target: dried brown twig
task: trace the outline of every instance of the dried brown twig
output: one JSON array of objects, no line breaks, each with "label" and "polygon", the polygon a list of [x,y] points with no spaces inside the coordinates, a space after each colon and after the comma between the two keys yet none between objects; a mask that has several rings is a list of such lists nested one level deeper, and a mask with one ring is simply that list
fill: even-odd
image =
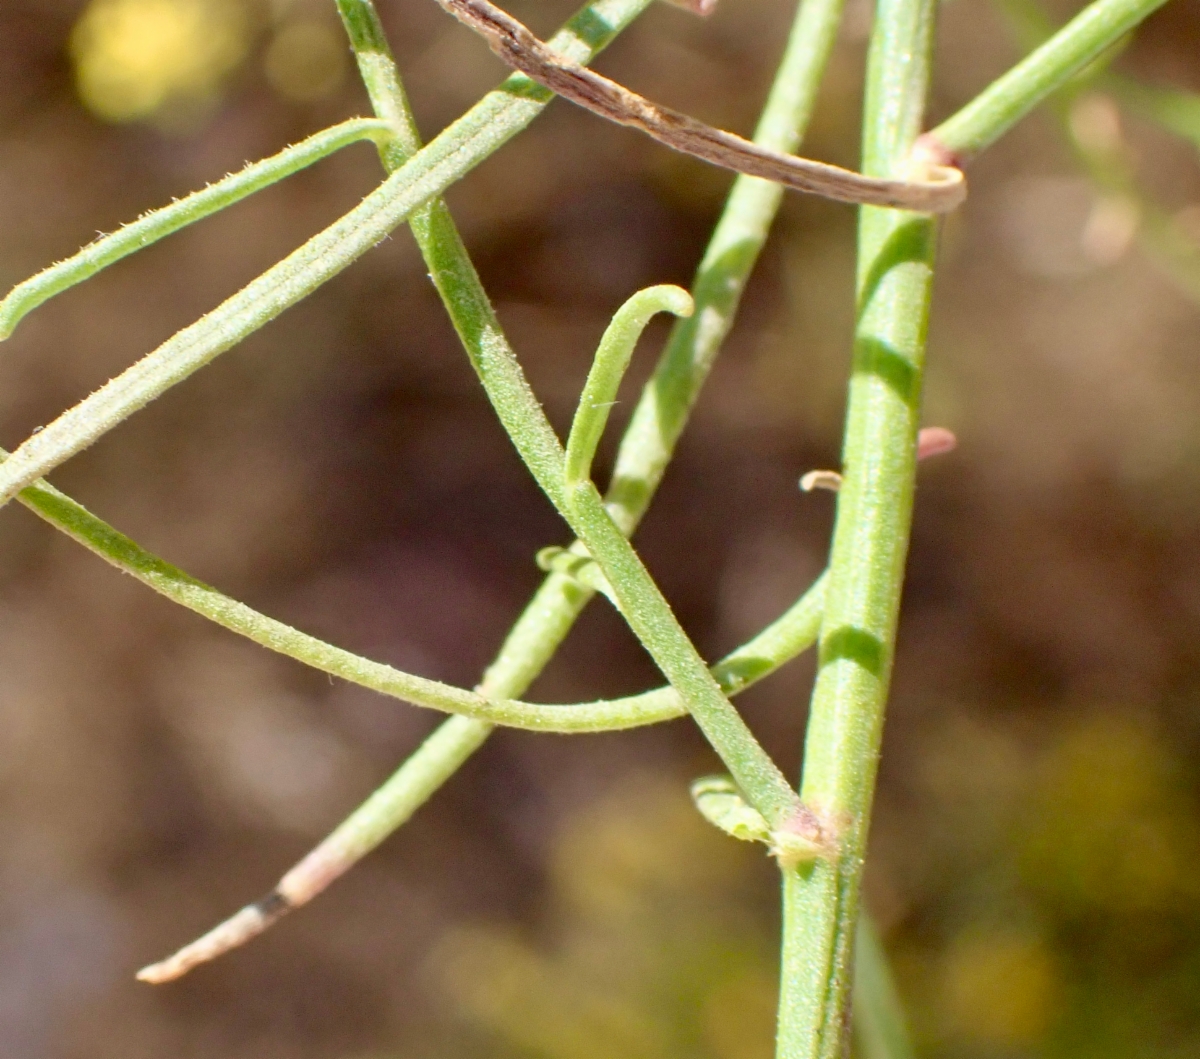
[{"label": "dried brown twig", "polygon": [[614,82],[559,56],[521,23],[486,0],[436,0],[448,13],[486,38],[492,50],[507,64],[554,92],[613,122],[637,128],[670,148],[733,171],[774,181],[793,189],[844,202],[901,208],[928,213],[951,211],[965,199],[966,183],[961,170],[921,155],[914,155],[910,181],[875,178],[825,163],[776,152],[652,102]]}]

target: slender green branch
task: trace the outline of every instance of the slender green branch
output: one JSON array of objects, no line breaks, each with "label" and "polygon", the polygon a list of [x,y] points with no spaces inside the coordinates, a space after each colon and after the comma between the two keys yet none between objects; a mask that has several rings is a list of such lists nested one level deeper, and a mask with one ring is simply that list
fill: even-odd
[{"label": "slender green branch", "polygon": [[[641,726],[680,717],[687,713],[679,697],[670,686],[619,699],[568,705],[542,705],[470,691],[414,675],[344,650],[291,627],[225,595],[151,553],[47,483],[38,481],[18,495],[22,504],[103,559],[169,599],[262,646],[334,676],[418,706],[533,731],[573,733],[600,732]],[[713,667],[713,678],[731,695],[764,678],[814,642],[820,619],[825,580],[819,578],[804,596],[774,623]]]},{"label": "slender green branch", "polygon": [[[650,503],[694,403],[733,320],[748,277],[763,246],[782,197],[781,186],[756,178],[739,176],[698,271],[693,287],[696,315],[676,325],[655,373],[643,393],[619,451],[608,506],[624,533],[631,534]],[[781,151],[794,151],[808,122],[841,15],[842,0],[805,0],[798,13],[754,140]],[[556,572],[546,579],[512,630],[479,687],[494,694],[520,694],[544,667],[592,595],[572,578]],[[361,0],[342,0],[339,6],[359,53],[371,52],[370,63],[359,62],[369,85],[399,84],[394,72],[379,73],[379,56],[387,51],[372,7]],[[422,774],[426,759],[441,754],[457,754],[452,740],[429,740],[388,784],[397,808],[397,827],[409,814],[405,776]],[[482,722],[453,720],[447,722],[465,745],[478,746],[487,735]],[[402,92],[372,99],[378,114],[407,111]],[[357,812],[344,825],[353,831]],[[480,352],[472,353],[473,362],[479,363]],[[471,332],[460,326],[460,336]]]},{"label": "slender green branch", "polygon": [[704,734],[746,796],[774,830],[794,820],[802,811],[797,795],[720,688],[637,555],[607,510],[595,485],[588,480],[569,487],[571,526],[602,570],[619,601],[624,617],[673,687],[677,689]]},{"label": "slender green branch", "polygon": [[1158,85],[1148,85],[1130,78],[1110,74],[1103,78],[1103,86],[1114,94],[1121,104],[1140,117],[1191,143],[1200,152],[1200,94]]},{"label": "slender green branch", "polygon": [[[736,181],[695,276],[691,291],[696,306],[693,315],[676,323],[658,365],[634,411],[621,444],[607,496],[607,507],[626,536],[633,534],[663,476],[698,395],[735,318],[745,286],[762,249],[785,192],[780,185],[744,175]],[[795,152],[809,123],[821,77],[834,43],[844,0],[801,0],[781,63],[755,134],[755,142],[783,152]]]},{"label": "slender green branch", "polygon": [[[1147,86],[1102,68],[1094,77],[1077,78],[1058,93],[1054,108],[1056,118],[1077,158],[1102,194],[1112,202],[1123,202],[1135,215],[1136,236],[1144,253],[1185,296],[1200,304],[1200,246],[1176,224],[1172,215],[1137,183],[1131,153],[1118,136],[1081,137],[1078,123],[1072,120],[1071,112],[1083,93],[1096,88],[1112,93],[1116,100],[1139,116],[1153,122],[1200,147],[1200,96],[1167,88]],[[1020,44],[1032,49],[1053,35],[1054,25],[1035,0],[998,0],[998,6]]]},{"label": "slender green branch", "polygon": [[[726,698],[627,541],[606,512],[592,483],[564,490],[565,457],[501,327],[444,203],[435,201],[413,218],[412,228],[435,283],[467,353],[506,432],[540,485],[601,567],[621,605],[622,611],[668,679],[681,693],[710,742],[750,798],[775,827],[796,813],[799,804],[794,792]],[[353,2],[352,17],[343,16],[356,52],[378,57],[384,36],[361,0],[342,0],[341,9]],[[410,113],[396,77],[390,90],[392,111],[402,116]],[[406,123],[411,147],[417,143],[417,132],[410,116]]]},{"label": "slender green branch", "polygon": [[1095,0],[1070,22],[968,104],[924,137],[935,153],[961,161],[987,147],[1007,131],[1039,103],[1112,46],[1167,0]]},{"label": "slender green branch", "polygon": [[351,144],[370,139],[383,147],[393,134],[388,124],[378,119],[352,119],[313,135],[305,140],[166,206],[148,213],[115,232],[98,238],[73,256],[51,266],[15,287],[0,303],[0,341],[8,338],[25,315],[56,295],[85,280],[119,260],[221,210]]},{"label": "slender green branch", "polygon": [[589,479],[592,461],[616,398],[620,383],[629,365],[637,342],[649,321],[656,313],[669,312],[681,318],[691,317],[694,307],[690,294],[676,286],[662,285],[640,291],[627,300],[616,313],[601,340],[579,401],[566,446],[565,474],[568,487]]},{"label": "slender green branch", "polygon": [[861,1059],[916,1059],[897,988],[889,966],[886,952],[870,917],[864,913],[859,919],[855,960],[854,1007],[854,1033]]},{"label": "slender green branch", "polygon": [[[911,520],[919,413],[936,225],[929,216],[866,207],[860,212],[857,325],[845,431],[843,482],[839,495],[817,677],[806,739],[801,797],[835,832],[839,855],[784,874],[784,943],[777,1055],[782,1059],[840,1059],[846,1052],[854,948],[862,874]],[[920,129],[928,78],[936,0],[880,0],[868,60],[863,162],[865,172],[886,174],[905,164]]]},{"label": "slender green branch", "polygon": [[[626,534],[631,533],[649,505],[691,408],[733,320],[745,283],[761,250],[783,195],[780,185],[744,176],[737,179],[692,286],[699,312],[676,325],[655,373],[645,388],[618,455],[609,508]],[[394,775],[305,858],[269,894],[211,932],[201,949],[208,959],[255,936],[289,910],[311,899],[403,824],[487,738],[493,727],[485,721],[458,716],[449,719],[406,760]],[[800,8],[754,139],[783,152],[794,150],[807,123],[840,17],[842,0],[806,0]],[[478,688],[489,697],[521,695],[539,674],[593,594],[568,574],[550,573],[518,619]],[[340,7],[376,112],[411,134],[393,140],[393,148],[420,146],[397,74],[370,0],[341,0]]]},{"label": "slender green branch", "polygon": [[[182,331],[24,442],[0,469],[0,504],[90,444],[127,417],[306,296],[388,235],[396,226],[510,139],[540,113],[553,94],[522,75],[513,75],[389,177],[358,206],[200,320]],[[588,61],[635,17],[650,0],[596,0],[581,10],[555,38],[555,46],[576,61]],[[532,458],[543,486],[561,492],[561,448],[549,428],[526,439],[527,461]],[[512,390],[511,372],[493,380],[506,401],[537,404],[523,383]],[[481,371],[490,372],[498,336],[485,330],[479,337],[483,352]],[[452,254],[441,280],[448,280]],[[466,277],[456,276],[452,282],[465,284]]]}]

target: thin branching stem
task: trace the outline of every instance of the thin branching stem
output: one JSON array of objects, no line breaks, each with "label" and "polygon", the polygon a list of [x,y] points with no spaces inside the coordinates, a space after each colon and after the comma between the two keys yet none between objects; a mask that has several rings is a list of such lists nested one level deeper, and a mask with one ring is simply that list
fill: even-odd
[{"label": "thin branching stem", "polygon": [[678,690],[694,719],[747,798],[774,830],[807,817],[794,790],[722,691],[629,542],[606,509],[602,498],[590,479],[568,487],[571,526],[603,572],[619,602],[623,616],[674,688]]},{"label": "thin branching stem", "polygon": [[[631,535],[650,504],[694,403],[734,319],[744,289],[782,200],[782,186],[756,178],[738,177],[693,282],[696,314],[676,324],[653,376],[644,389],[620,447],[606,505],[623,532]],[[438,728],[375,793],[286,875],[275,890],[205,936],[221,943],[203,947],[209,958],[245,942],[289,910],[311,899],[398,828],[484,743],[494,727],[485,720],[455,715]],[[839,25],[843,0],[807,0],[800,6],[754,140],[780,151],[794,151],[809,120],[818,86]],[[550,573],[521,614],[477,689],[486,696],[518,696],[535,680],[594,593],[566,573]],[[398,128],[389,150],[396,152],[416,150],[420,141],[376,13],[370,0],[338,0],[375,112]]]},{"label": "thin branching stem", "polygon": [[71,257],[53,265],[15,287],[0,303],[0,341],[8,338],[24,316],[54,296],[87,279],[121,259],[221,210],[349,145],[367,140],[383,145],[393,136],[390,126],[381,120],[359,118],[325,129],[271,157],[255,163],[165,207],[150,212],[110,234],[98,238]]},{"label": "thin branching stem", "polygon": [[[936,224],[929,216],[864,206],[860,214],[857,290],[858,313],[843,451],[843,482],[839,493],[818,669],[806,739],[801,796],[835,834],[839,854],[784,873],[784,942],[777,1055],[782,1059],[841,1059],[848,1047],[851,983],[862,874],[911,520],[923,368]],[[863,170],[884,175],[903,165],[920,130],[928,77],[936,0],[880,0],[869,53],[864,120]]]},{"label": "thin branching stem", "polygon": [[[410,674],[339,648],[263,614],[205,584],[149,552],[46,482],[38,482],[21,492],[19,502],[93,552],[167,598],[260,645],[329,674],[414,705],[533,731],[575,733],[610,731],[656,723],[683,716],[687,712],[675,690],[668,687],[625,698],[570,705],[543,705],[490,696]],[[713,667],[714,679],[729,694],[744,690],[808,647],[815,639],[825,584],[821,578],[781,618]]]},{"label": "thin branching stem", "polygon": [[[564,453],[502,329],[447,208],[436,199],[412,219],[411,228],[470,361],[507,433],[536,480],[602,569],[628,621],[673,687],[677,688],[711,744],[750,799],[775,828],[798,813],[798,797],[717,684],[642,563],[608,513],[592,482],[566,485]],[[369,25],[346,19],[356,51]],[[397,74],[393,91],[397,112],[407,112]],[[370,41],[371,54],[379,54],[382,32]],[[354,0],[356,15],[365,16],[361,0]],[[410,135],[415,146],[417,131],[409,118]]]},{"label": "thin branching stem", "polygon": [[[24,442],[0,468],[0,504],[92,443],[123,420],[296,303],[387,236],[398,225],[527,126],[553,97],[552,93],[519,74],[508,79],[385,180],[362,203],[204,317],[189,326]],[[650,0],[596,0],[577,14],[555,38],[557,48],[580,62],[591,58],[637,16]],[[561,447],[549,428],[526,439],[543,485],[561,493]],[[494,336],[482,334],[483,370],[490,370]],[[526,392],[504,392],[505,399],[519,403],[534,399]],[[508,378],[496,380],[497,390],[505,388]]]},{"label": "thin branching stem", "polygon": [[922,139],[940,159],[960,162],[989,146],[1042,101],[1117,42],[1167,0],[1096,0],[973,100]]}]

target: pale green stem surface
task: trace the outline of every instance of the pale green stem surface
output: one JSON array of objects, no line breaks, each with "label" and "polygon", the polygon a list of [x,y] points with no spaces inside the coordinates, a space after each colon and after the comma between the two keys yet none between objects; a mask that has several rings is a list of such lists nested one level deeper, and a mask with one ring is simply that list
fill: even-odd
[{"label": "pale green stem surface", "polygon": [[568,488],[590,478],[592,461],[617,397],[620,383],[629,365],[638,340],[652,317],[661,312],[669,312],[681,318],[691,317],[694,307],[690,294],[676,286],[662,285],[639,291],[624,303],[614,316],[600,342],[582,392],[566,445],[565,474]]},{"label": "pale green stem surface", "polygon": [[[641,726],[684,716],[687,712],[678,694],[670,686],[619,699],[568,705],[543,705],[487,696],[410,674],[331,645],[261,613],[199,581],[146,550],[46,482],[38,482],[19,493],[20,502],[79,543],[165,597],[262,646],[334,676],[411,704],[533,731],[573,733],[600,732]],[[713,667],[713,679],[731,695],[764,678],[816,641],[826,582],[823,576],[779,619]]]},{"label": "pale green stem surface", "polygon": [[854,1034],[860,1059],[915,1059],[903,1008],[882,942],[870,917],[864,915],[859,919],[855,960],[854,1003]]},{"label": "pale green stem surface", "polygon": [[[745,284],[763,246],[784,192],[778,184],[746,176],[738,177],[694,280],[695,316],[676,325],[657,368],[643,392],[618,453],[608,508],[625,533],[631,534],[648,507],[699,392],[734,318]],[[289,895],[307,900],[401,826],[484,741],[493,727],[486,721],[457,715],[446,722],[409,757],[393,776],[286,876]],[[842,0],[805,0],[798,12],[779,69],[755,135],[755,142],[782,151],[795,151],[807,124],[840,19]],[[593,594],[565,573],[551,573],[516,622],[478,688],[488,696],[514,696],[523,693],[543,669]],[[392,150],[413,149],[420,143],[373,7],[358,0],[342,0],[340,6],[377,113],[411,134],[392,141]],[[818,582],[805,597],[819,608]]]},{"label": "pale green stem surface", "polygon": [[984,149],[1006,132],[1038,104],[1102,54],[1167,0],[1096,0],[1071,21],[968,104],[928,134],[929,139],[956,159],[964,159]]},{"label": "pale green stem surface", "polygon": [[[0,504],[87,446],[136,411],[296,303],[387,236],[399,224],[514,136],[545,108],[553,94],[522,75],[513,75],[397,170],[355,208],[196,323],[188,327],[24,442],[0,468]],[[576,62],[587,62],[634,18],[651,0],[597,0],[583,9],[552,39],[555,48]],[[525,444],[540,481],[561,496],[561,448],[547,425],[545,431],[527,436]],[[447,258],[441,281],[461,290],[465,305],[473,277],[451,272],[458,260],[440,232],[432,234],[430,244]],[[479,369],[489,379],[498,353],[496,336],[485,332],[474,345],[482,351]],[[536,403],[528,391],[512,392],[504,388],[512,382],[501,369],[492,386],[509,403]]]},{"label": "pale green stem surface", "polygon": [[[911,520],[921,389],[936,227],[930,216],[866,207],[860,211],[857,293],[858,313],[846,421],[843,464],[816,681],[806,738],[801,797],[837,837],[837,855],[784,874],[784,943],[777,1055],[782,1059],[841,1059],[848,1045],[853,957],[865,852]],[[863,172],[885,176],[903,166],[921,129],[937,0],[879,0],[869,53],[864,120]]]},{"label": "pale green stem surface", "polygon": [[[499,323],[445,204],[436,200],[412,218],[412,229],[435,283],[467,353],[504,428],[533,475],[604,572],[629,623],[671,684],[678,689],[705,735],[751,801],[777,827],[798,807],[796,795],[719,687],[631,546],[604,509],[603,502],[591,482],[565,489],[565,456]],[[339,6],[356,52],[372,57],[384,55],[386,46],[373,9],[360,0],[342,0]],[[392,109],[407,126],[394,147],[399,154],[403,136],[416,148],[417,133],[395,72],[387,84],[377,66],[363,65],[364,75],[376,78],[375,91],[387,91]]]},{"label": "pale green stem surface", "polygon": [[570,525],[604,573],[619,602],[624,617],[665,676],[679,692],[694,719],[751,804],[761,813],[773,830],[777,830],[799,814],[798,796],[722,691],[629,542],[606,509],[594,484],[589,480],[569,487]]},{"label": "pale green stem surface", "polygon": [[166,206],[148,213],[115,232],[98,238],[73,256],[55,264],[16,286],[0,303],[0,341],[8,338],[25,315],[56,295],[89,278],[115,262],[217,212],[353,143],[369,140],[381,145],[393,136],[388,124],[377,119],[352,119],[313,135],[305,140]]},{"label": "pale green stem surface", "polygon": [[[619,450],[608,499],[609,509],[625,533],[631,535],[650,504],[693,406],[735,316],[746,283],[769,232],[784,192],[778,184],[740,175],[734,186],[693,282],[694,316],[675,325],[657,368],[639,400]],[[343,872],[402,824],[483,742],[492,729],[486,721],[454,716],[421,745],[380,789],[307,857],[327,881],[331,864]],[[800,6],[754,141],[780,151],[794,151],[800,143],[840,21],[843,0],[805,0]],[[478,688],[487,695],[520,696],[544,668],[593,594],[564,573],[549,574],[516,622]],[[393,67],[377,56],[386,55],[386,43],[372,48],[373,83],[385,87],[373,103],[378,114],[394,113],[403,105],[403,95],[386,92],[388,81],[399,83]],[[374,13],[361,3],[357,11]]]}]

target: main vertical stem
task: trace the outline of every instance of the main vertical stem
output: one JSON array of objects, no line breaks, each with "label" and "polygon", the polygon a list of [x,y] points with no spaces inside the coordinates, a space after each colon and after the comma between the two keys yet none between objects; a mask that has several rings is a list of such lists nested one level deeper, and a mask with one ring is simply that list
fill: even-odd
[{"label": "main vertical stem", "polygon": [[[861,209],[857,285],[858,314],[847,415],[843,474],[830,565],[830,583],[804,757],[802,798],[838,834],[838,856],[784,874],[784,929],[778,1052],[779,1059],[840,1059],[848,1045],[852,975],[862,873],[909,535],[916,463],[915,456],[936,224],[929,216],[875,208]],[[919,133],[927,86],[936,0],[879,0],[868,64],[864,128],[863,171],[879,176],[899,174]]]}]

